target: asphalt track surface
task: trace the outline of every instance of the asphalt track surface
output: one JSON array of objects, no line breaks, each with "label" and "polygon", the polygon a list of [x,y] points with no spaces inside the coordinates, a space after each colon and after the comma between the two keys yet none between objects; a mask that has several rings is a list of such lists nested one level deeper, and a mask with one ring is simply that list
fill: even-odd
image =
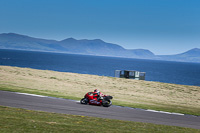
[{"label": "asphalt track surface", "polygon": [[200,129],[200,117],[196,116],[180,114],[163,112],[159,112],[148,110],[137,109],[124,107],[115,106],[107,107],[109,108],[99,106],[83,105],[76,101],[72,100],[63,99],[43,96],[37,95],[33,95],[18,93],[14,92],[0,91],[0,105],[5,106],[21,108],[32,110],[60,113],[78,115],[97,117],[122,120],[131,121],[150,123],[166,125],[185,127]]}]

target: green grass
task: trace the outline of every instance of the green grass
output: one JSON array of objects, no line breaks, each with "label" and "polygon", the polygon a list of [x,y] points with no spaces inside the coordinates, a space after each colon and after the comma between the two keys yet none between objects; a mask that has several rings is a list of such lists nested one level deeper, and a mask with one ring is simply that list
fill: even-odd
[{"label": "green grass", "polygon": [[22,109],[6,107],[0,106],[0,132],[2,133],[15,132],[23,133],[21,132],[32,132],[36,133],[47,132],[78,132],[76,133],[85,132],[110,132],[114,133],[129,132],[146,132],[161,133],[159,132],[169,133],[173,132],[180,133],[199,133],[200,131],[200,130],[196,129],[186,128],[173,126],[159,125],[147,123],[134,122],[108,119],[98,118],[84,116],[72,115],[52,113],[38,111],[34,111]]},{"label": "green grass", "polygon": [[80,98],[78,97],[68,96],[64,95],[61,93],[57,91],[52,91],[54,92],[47,90],[40,90],[28,88],[19,87],[10,85],[1,85],[0,83],[0,90],[5,91],[17,92],[26,93],[41,95],[46,96],[61,98],[76,100],[80,100]]}]

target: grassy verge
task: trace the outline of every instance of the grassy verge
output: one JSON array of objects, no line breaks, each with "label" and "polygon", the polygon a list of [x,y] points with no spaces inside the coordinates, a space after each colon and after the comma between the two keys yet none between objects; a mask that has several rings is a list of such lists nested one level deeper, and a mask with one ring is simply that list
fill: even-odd
[{"label": "grassy verge", "polygon": [[4,85],[0,84],[0,90],[5,91],[18,92],[25,93],[34,94],[46,96],[61,98],[68,99],[76,100],[80,100],[80,97],[76,97],[64,95],[63,94],[56,91],[40,90],[28,88],[25,88],[16,86],[8,85]]},{"label": "grassy verge", "polygon": [[72,115],[61,114],[51,113],[36,111],[25,110],[25,109],[12,108],[0,106],[0,131],[1,133],[6,132],[4,133],[11,132],[35,132],[33,133],[40,132],[103,132],[155,132],[153,133],[160,132],[170,132],[183,133],[183,132],[187,133],[193,132],[191,133],[196,133],[200,132],[200,130],[195,129],[170,126],[151,124],[136,122],[134,122],[115,120],[98,118],[82,116]]},{"label": "grassy verge", "polygon": [[14,91],[21,92],[30,93],[49,96],[79,100],[83,97],[86,92],[93,91],[94,89],[98,89],[105,94],[109,94],[114,96],[113,104],[117,105],[133,107],[138,108],[159,110],[171,112],[183,113],[187,114],[200,115],[200,87],[196,86],[190,86],[171,84],[155,82],[143,81],[132,80],[116,78],[100,76],[93,75],[81,74],[59,72],[44,70],[38,70],[26,68],[13,67],[5,66],[0,66],[0,90]]},{"label": "grassy verge", "polygon": [[[187,114],[196,115],[200,115],[200,112],[198,112],[199,108],[197,107],[196,109],[195,107],[191,108],[187,109],[189,108],[178,106],[180,107],[175,106],[163,105],[162,107],[151,105],[151,106],[143,104],[131,103],[122,102],[114,100],[113,103],[113,105],[123,106],[136,108],[147,109],[152,109],[160,111],[175,112]],[[28,88],[23,88],[14,86],[10,86],[0,85],[0,90],[7,91],[17,92],[26,93],[41,95],[54,97],[61,98],[77,100],[80,100],[81,98],[82,97],[78,97],[68,96],[64,95],[57,92],[45,91],[40,91]]]}]

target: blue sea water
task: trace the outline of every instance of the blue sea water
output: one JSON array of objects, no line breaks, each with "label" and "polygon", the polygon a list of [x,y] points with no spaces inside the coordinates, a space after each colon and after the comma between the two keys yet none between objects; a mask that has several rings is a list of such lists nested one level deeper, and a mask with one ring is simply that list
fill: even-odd
[{"label": "blue sea water", "polygon": [[120,58],[114,57],[92,56],[87,55],[65,54],[60,53],[38,52],[27,51],[11,50],[4,50],[0,49],[0,65],[23,67],[46,70],[51,70],[63,72],[69,72],[85,74],[90,74],[104,76],[109,76],[114,77],[115,70],[136,70],[146,72],[146,81],[156,81],[168,83],[172,83],[186,85],[191,85],[200,86],[200,63],[190,63],[176,62],[166,61],[146,60],[142,59]]}]

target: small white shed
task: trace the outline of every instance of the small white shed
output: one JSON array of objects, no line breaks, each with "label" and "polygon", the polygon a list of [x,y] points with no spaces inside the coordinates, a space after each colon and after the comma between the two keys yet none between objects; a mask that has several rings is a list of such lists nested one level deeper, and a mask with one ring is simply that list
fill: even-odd
[{"label": "small white shed", "polygon": [[115,73],[115,77],[122,78],[132,79],[141,80],[145,80],[145,75],[146,73],[145,72],[141,72],[133,70],[116,70]]}]

